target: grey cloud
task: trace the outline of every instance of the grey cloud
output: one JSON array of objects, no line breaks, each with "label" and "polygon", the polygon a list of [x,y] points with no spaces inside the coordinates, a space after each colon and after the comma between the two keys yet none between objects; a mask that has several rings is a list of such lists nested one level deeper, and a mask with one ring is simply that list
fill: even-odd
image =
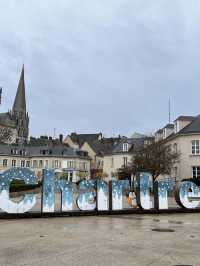
[{"label": "grey cloud", "polygon": [[200,54],[199,49],[200,39],[199,18],[200,6],[199,1],[137,0],[96,0],[76,1],[72,0],[64,1],[11,1],[0,2],[1,15],[0,20],[0,83],[5,87],[4,94],[4,103],[1,109],[8,109],[12,103],[16,89],[22,63],[25,62],[28,107],[31,117],[31,134],[36,135],[47,133],[52,134],[54,126],[60,132],[67,133],[71,131],[88,132],[103,131],[106,135],[129,134],[135,131],[150,132],[167,123],[167,110],[169,94],[172,99],[172,110],[173,118],[180,114],[186,114],[190,115],[199,113],[199,62]]}]

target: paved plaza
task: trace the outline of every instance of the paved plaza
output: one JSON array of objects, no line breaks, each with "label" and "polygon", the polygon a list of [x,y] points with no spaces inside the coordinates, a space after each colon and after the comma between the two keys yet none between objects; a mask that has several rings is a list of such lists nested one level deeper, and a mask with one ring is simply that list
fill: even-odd
[{"label": "paved plaza", "polygon": [[112,216],[70,217],[32,219],[0,220],[0,266],[53,266],[76,265],[110,265],[152,265],[200,265],[200,214],[172,214],[170,215],[130,215]]}]

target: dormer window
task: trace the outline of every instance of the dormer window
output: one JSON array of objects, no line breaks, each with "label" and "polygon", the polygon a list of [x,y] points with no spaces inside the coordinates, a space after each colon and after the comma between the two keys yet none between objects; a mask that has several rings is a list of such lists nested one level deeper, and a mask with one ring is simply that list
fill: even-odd
[{"label": "dormer window", "polygon": [[128,152],[129,148],[129,144],[127,143],[123,143],[123,152]]},{"label": "dormer window", "polygon": [[16,149],[11,149],[11,154],[13,155],[17,155],[18,153]]}]

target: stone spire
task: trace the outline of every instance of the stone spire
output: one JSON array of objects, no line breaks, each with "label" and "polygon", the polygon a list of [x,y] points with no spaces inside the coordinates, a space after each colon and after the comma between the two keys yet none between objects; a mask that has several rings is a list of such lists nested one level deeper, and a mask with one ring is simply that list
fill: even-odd
[{"label": "stone spire", "polygon": [[17,142],[21,143],[25,142],[28,138],[29,132],[29,117],[27,112],[26,111],[26,99],[25,90],[24,71],[24,65],[23,65],[20,78],[18,85],[17,91],[14,102],[11,115],[12,115],[12,119],[16,121],[17,137]]},{"label": "stone spire", "polygon": [[23,65],[20,78],[18,85],[17,94],[16,92],[15,100],[13,105],[12,112],[13,114],[21,112],[26,113],[26,102],[25,89],[24,72],[24,65]]}]

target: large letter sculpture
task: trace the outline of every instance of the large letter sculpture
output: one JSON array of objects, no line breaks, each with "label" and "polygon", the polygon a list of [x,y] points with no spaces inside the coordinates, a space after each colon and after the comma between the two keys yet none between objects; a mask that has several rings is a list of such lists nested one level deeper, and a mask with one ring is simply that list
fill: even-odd
[{"label": "large letter sculpture", "polygon": [[61,191],[61,211],[63,212],[68,211],[72,211],[73,209],[73,194],[76,190],[76,184],[61,179],[56,181],[56,191],[57,189],[60,193]]},{"label": "large letter sculpture", "polygon": [[170,179],[158,181],[154,182],[154,207],[157,209],[168,209],[168,194],[173,191],[175,185],[173,181],[169,178]]},{"label": "large letter sculpture", "polygon": [[79,194],[77,200],[77,205],[80,210],[91,211],[91,210],[95,210],[96,206],[96,181],[92,180],[84,180],[79,183]]},{"label": "large letter sculpture", "polygon": [[97,209],[101,211],[108,210],[109,205],[108,196],[109,189],[108,188],[108,184],[104,181],[98,180],[96,181],[97,183]]},{"label": "large letter sculpture", "polygon": [[[182,207],[190,209],[193,208],[197,208],[199,204],[200,196],[200,190],[198,186],[193,182],[189,181],[182,181],[179,188],[176,192],[176,200],[178,204]],[[195,199],[196,197],[197,199],[197,200]]]},{"label": "large letter sculpture", "polygon": [[24,213],[28,211],[35,205],[36,201],[36,196],[32,194],[25,194],[25,195],[22,200],[18,202],[14,202],[10,199],[9,194],[10,183],[14,180],[22,180],[27,184],[37,184],[37,180],[34,174],[31,170],[24,168],[11,168],[3,173],[0,177],[0,208],[6,212],[9,213]]},{"label": "large letter sculpture", "polygon": [[141,172],[137,174],[136,181],[136,198],[138,206],[143,209],[150,209],[154,206],[152,206],[152,202],[150,196],[150,191],[152,188],[152,175],[149,173],[145,172]]},{"label": "large letter sculpture", "polygon": [[121,180],[119,181],[112,181],[112,210],[119,210],[123,209],[123,197],[125,190],[129,191],[130,189],[130,187],[129,180]]},{"label": "large letter sculpture", "polygon": [[50,170],[44,169],[43,172],[43,177],[42,194],[42,212],[51,213],[49,212],[54,212],[55,200],[55,174],[54,170]]}]

